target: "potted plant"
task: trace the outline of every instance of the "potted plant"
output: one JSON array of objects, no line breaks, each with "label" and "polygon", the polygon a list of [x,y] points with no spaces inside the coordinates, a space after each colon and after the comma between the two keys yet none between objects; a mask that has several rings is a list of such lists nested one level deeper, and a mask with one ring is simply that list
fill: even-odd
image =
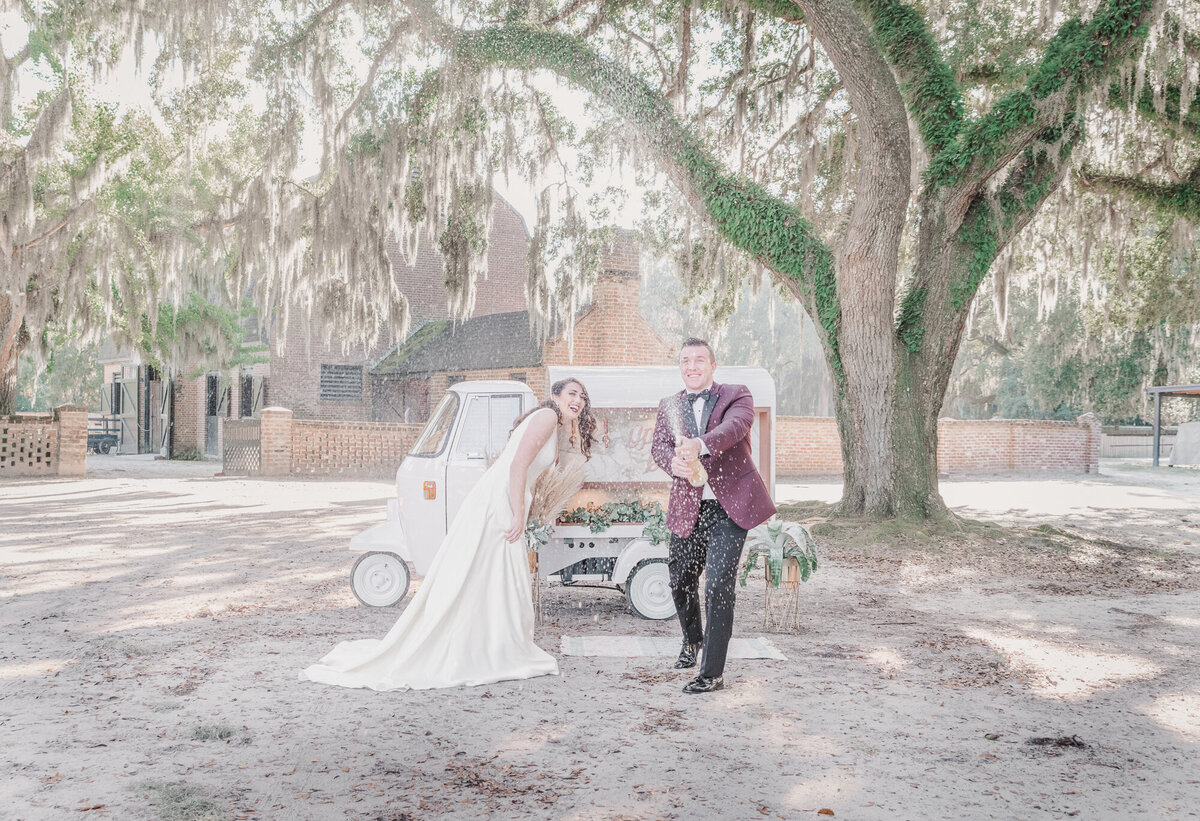
[{"label": "potted plant", "polygon": [[[759,558],[763,559],[767,594],[763,626],[786,625],[798,630],[799,625],[798,589],[800,582],[807,581],[818,566],[815,541],[807,527],[799,523],[774,519],[749,531],[746,544],[747,554],[740,582],[745,587],[749,573],[758,566]],[[781,608],[775,601],[778,589],[782,586],[787,590]]]}]

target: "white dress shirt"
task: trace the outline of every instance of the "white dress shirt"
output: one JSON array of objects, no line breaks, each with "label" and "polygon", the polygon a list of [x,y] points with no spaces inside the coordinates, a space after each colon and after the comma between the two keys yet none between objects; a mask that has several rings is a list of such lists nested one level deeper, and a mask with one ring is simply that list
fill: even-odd
[{"label": "white dress shirt", "polygon": [[[704,433],[701,427],[705,402],[704,398],[698,397],[693,404],[693,410],[698,436]],[[716,499],[716,497],[707,481],[703,486],[702,499]],[[706,455],[710,453],[706,445],[701,440],[701,453]],[[704,389],[711,389],[711,385]]]}]

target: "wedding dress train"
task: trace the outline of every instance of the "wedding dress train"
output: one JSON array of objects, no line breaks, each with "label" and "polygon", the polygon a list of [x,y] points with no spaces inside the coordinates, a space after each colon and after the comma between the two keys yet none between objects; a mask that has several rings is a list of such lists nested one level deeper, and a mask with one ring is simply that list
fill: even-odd
[{"label": "wedding dress train", "polygon": [[[557,661],[533,642],[534,619],[525,538],[509,544],[502,535],[510,525],[509,472],[518,445],[534,415],[529,416],[511,435],[504,451],[465,498],[418,592],[384,638],[342,642],[320,661],[300,672],[300,679],[347,687],[379,690],[422,689],[485,684],[558,673]],[[533,483],[556,459],[557,437],[553,434],[534,458],[527,471],[525,509],[528,514]],[[548,407],[535,413],[554,413]]]}]

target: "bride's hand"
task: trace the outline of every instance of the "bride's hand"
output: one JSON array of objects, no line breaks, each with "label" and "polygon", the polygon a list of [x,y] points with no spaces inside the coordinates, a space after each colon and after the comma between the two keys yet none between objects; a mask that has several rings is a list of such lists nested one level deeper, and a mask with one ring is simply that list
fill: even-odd
[{"label": "bride's hand", "polygon": [[525,523],[523,517],[514,515],[512,525],[504,532],[504,536],[507,542],[514,543],[520,539],[524,532],[525,528]]}]

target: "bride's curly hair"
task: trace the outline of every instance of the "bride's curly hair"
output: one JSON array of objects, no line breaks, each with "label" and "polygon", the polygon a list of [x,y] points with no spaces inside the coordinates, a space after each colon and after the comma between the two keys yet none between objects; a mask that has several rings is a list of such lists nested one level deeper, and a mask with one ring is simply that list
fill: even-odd
[{"label": "bride's curly hair", "polygon": [[[595,417],[592,412],[590,398],[585,387],[581,381],[575,378],[565,378],[554,383],[551,387],[551,396],[536,407],[518,417],[513,424],[514,430],[529,416],[538,409],[549,408],[555,412],[560,425],[562,421],[562,412],[553,397],[561,395],[568,385],[574,384],[579,386],[584,403],[584,407],[575,421],[578,427],[580,451],[588,460],[594,439],[594,432],[597,425]],[[572,435],[572,441],[576,438]]]}]

